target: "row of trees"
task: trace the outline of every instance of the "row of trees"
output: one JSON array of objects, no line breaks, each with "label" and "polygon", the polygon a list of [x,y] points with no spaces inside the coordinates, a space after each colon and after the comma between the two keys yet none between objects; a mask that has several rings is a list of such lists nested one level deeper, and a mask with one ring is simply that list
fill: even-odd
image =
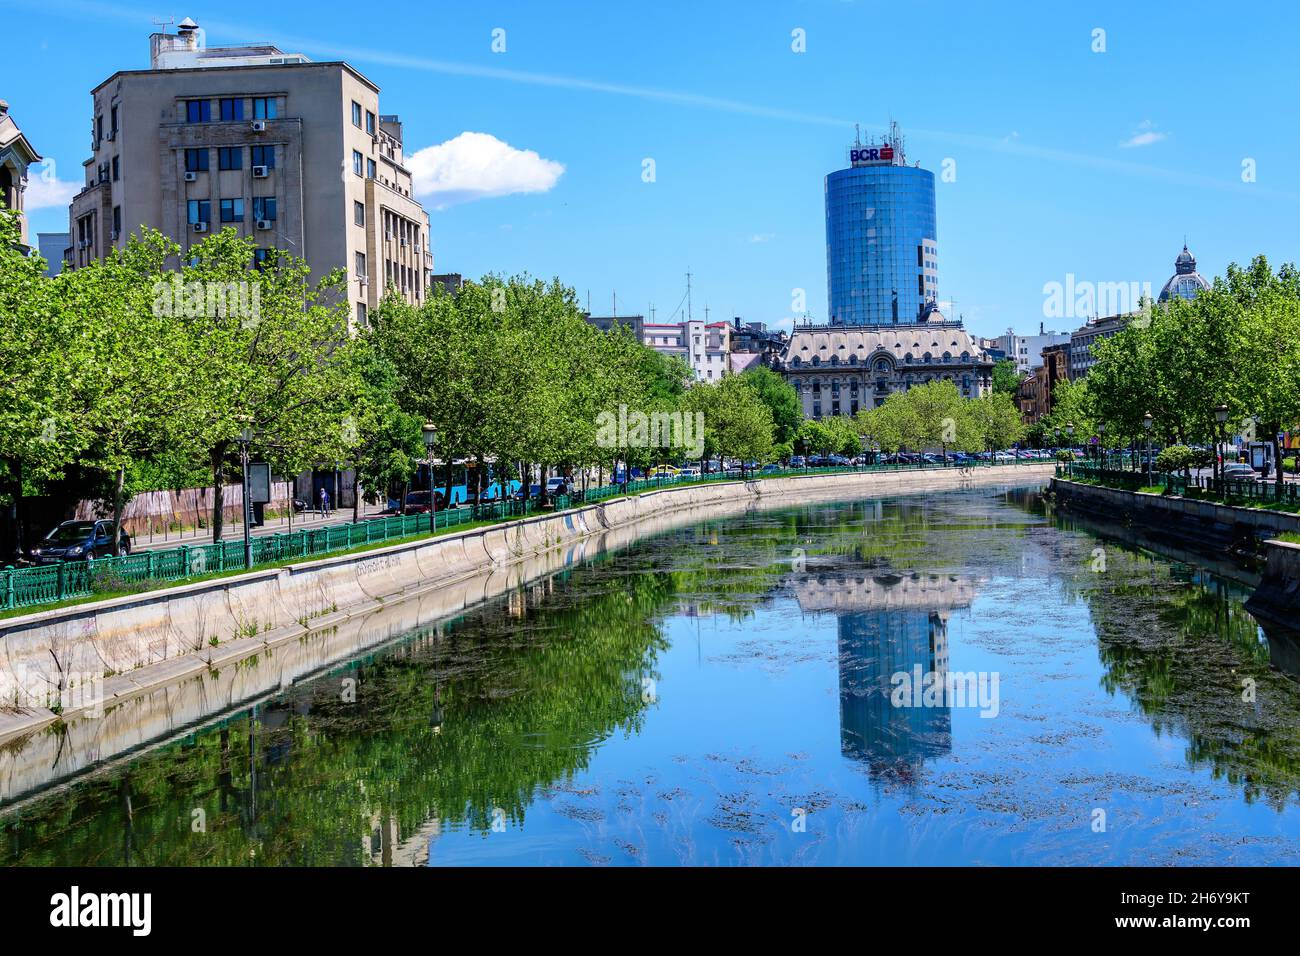
[{"label": "row of trees", "polygon": [[1277,434],[1300,423],[1300,274],[1291,264],[1274,271],[1262,255],[1244,269],[1235,264],[1191,301],[1178,298],[1144,309],[1123,330],[1093,346],[1097,359],[1086,379],[1054,386],[1052,413],[1037,426],[1047,435],[1072,429],[1077,442],[1098,438],[1103,448],[1140,447],[1149,436],[1143,420],[1151,414],[1150,440],[1161,446],[1212,445],[1221,435],[1215,409],[1227,406],[1227,436],[1238,434],[1275,443]]},{"label": "row of trees", "polygon": [[9,504],[59,486],[69,498],[91,497],[111,500],[117,525],[127,497],[146,487],[184,487],[206,472],[215,487],[213,530],[221,536],[224,488],[245,429],[253,429],[255,453],[268,459],[279,473],[291,474],[318,462],[352,459],[372,437],[388,373],[348,339],[342,272],[312,282],[306,264],[280,252],[253,271],[254,245],[230,230],[209,237],[183,263],[176,243],[150,231],[99,263],[48,278],[44,261],[18,248],[15,216],[0,210],[0,379],[5,399],[0,405],[0,467]]},{"label": "row of trees", "polygon": [[[768,459],[776,442],[790,440],[798,405],[791,391],[771,373],[691,387],[688,366],[642,345],[625,329],[602,333],[584,321],[572,289],[528,279],[488,276],[455,294],[435,293],[417,308],[393,296],[372,312],[373,324],[350,333],[345,274],[339,270],[314,281],[306,263],[282,251],[255,265],[254,243],[229,230],[209,236],[183,259],[179,245],[150,230],[98,263],[49,278],[43,261],[19,248],[16,217],[0,209],[0,462],[0,494],[11,507],[32,494],[109,501],[118,526],[125,503],[136,491],[214,485],[212,528],[221,538],[226,485],[238,472],[242,437],[251,433],[250,453],[286,476],[314,467],[354,466],[359,486],[371,500],[409,477],[424,454],[423,425],[435,425],[438,459],[494,462],[502,476],[525,478],[525,462],[564,472],[680,458],[685,450]],[[676,419],[660,436],[628,431],[600,434],[601,415],[619,412]]]},{"label": "row of trees", "polygon": [[242,440],[251,433],[250,453],[287,477],[313,467],[354,467],[359,490],[371,499],[409,478],[426,453],[422,426],[434,425],[438,460],[491,463],[498,476],[528,482],[535,464],[547,473],[613,473],[623,467],[700,457],[774,461],[800,450],[857,453],[865,440],[884,449],[1003,447],[1017,437],[1005,394],[966,402],[950,383],[935,383],[891,396],[885,404],[853,418],[805,423],[797,394],[779,375],[763,366],[710,383],[694,383],[687,364],[643,346],[626,328],[602,332],[585,321],[573,291],[556,282],[489,276],[453,294],[436,291],[417,307],[395,296],[384,298],[365,328],[350,330],[345,273],[338,271],[314,280],[306,263],[282,251],[256,263],[254,243],[230,230],[211,235],[183,258],[179,245],[150,230],[98,263],[47,278],[42,260],[18,249],[16,218],[0,209],[0,479],[11,506],[27,495],[60,494],[68,503],[85,497],[110,502],[116,524],[134,492],[211,484],[215,489],[211,527],[221,538],[226,485],[237,474]]}]

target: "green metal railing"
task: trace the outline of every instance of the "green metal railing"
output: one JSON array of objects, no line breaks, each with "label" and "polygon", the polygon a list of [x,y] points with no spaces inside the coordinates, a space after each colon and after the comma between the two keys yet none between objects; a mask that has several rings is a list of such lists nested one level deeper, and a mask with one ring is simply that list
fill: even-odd
[{"label": "green metal railing", "polygon": [[1250,503],[1295,505],[1300,504],[1300,486],[1293,482],[1285,483],[1280,488],[1274,480],[1222,479],[1200,475],[1185,476],[1180,474],[1157,471],[1148,472],[1109,467],[1092,462],[1077,462],[1058,465],[1057,477],[1075,478],[1098,483],[1108,487],[1132,491],[1145,487],[1160,487],[1168,494],[1211,500],[1215,499],[1228,503]]},{"label": "green metal railing", "polygon": [[[312,558],[363,546],[427,533],[431,522],[427,512],[252,537],[252,566],[246,565],[242,537],[215,543],[141,552],[127,556],[0,570],[0,610],[26,608],[101,593],[129,592],[141,585],[170,582]],[[703,474],[695,478],[660,477],[589,488],[553,498],[553,507],[557,511],[592,502],[664,488],[740,479],[740,471]],[[539,512],[536,498],[525,501],[509,500],[446,509],[435,513],[437,531],[477,522],[494,522]],[[933,463],[780,469],[775,471],[745,472],[745,478],[786,477],[798,475],[929,470],[965,466],[951,460],[947,464]],[[980,462],[972,467],[999,464],[1045,464],[1042,460],[1022,459],[1012,462]]]}]

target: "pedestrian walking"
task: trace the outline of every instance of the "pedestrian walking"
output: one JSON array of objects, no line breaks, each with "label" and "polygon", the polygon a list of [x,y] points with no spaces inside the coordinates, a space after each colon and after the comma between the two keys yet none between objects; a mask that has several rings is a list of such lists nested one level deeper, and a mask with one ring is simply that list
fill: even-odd
[{"label": "pedestrian walking", "polygon": [[319,509],[318,511],[319,517],[327,517],[330,505],[328,492],[321,487],[319,499]]}]

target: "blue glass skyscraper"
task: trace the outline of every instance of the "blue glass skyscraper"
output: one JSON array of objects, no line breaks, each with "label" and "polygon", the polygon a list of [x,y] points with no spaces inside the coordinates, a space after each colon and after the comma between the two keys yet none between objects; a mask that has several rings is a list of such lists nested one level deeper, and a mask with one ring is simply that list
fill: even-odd
[{"label": "blue glass skyscraper", "polygon": [[934,173],[904,163],[903,143],[895,127],[882,143],[853,146],[850,151],[850,167],[832,172],[825,179],[829,320],[834,325],[909,325],[925,320],[937,297],[936,215]]}]

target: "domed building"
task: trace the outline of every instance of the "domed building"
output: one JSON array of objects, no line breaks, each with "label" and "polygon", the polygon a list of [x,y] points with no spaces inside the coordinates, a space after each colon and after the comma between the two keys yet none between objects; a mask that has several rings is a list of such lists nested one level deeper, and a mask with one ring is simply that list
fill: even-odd
[{"label": "domed building", "polygon": [[1209,289],[1210,285],[1196,270],[1196,260],[1185,243],[1175,262],[1175,273],[1166,283],[1159,294],[1158,301],[1164,303],[1175,297],[1191,301],[1200,291]]}]

